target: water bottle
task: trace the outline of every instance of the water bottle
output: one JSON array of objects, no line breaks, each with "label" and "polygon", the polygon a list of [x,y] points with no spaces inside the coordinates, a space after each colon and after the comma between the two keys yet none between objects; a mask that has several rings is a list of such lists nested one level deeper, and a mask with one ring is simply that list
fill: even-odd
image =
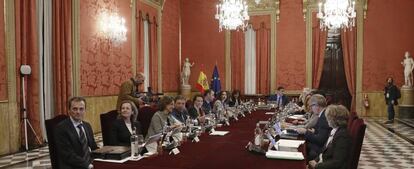
[{"label": "water bottle", "polygon": [[138,137],[136,133],[135,129],[134,127],[133,132],[130,138],[131,142],[131,158],[133,159],[137,159],[139,155],[138,150]]},{"label": "water bottle", "polygon": [[261,146],[263,139],[263,134],[261,129],[260,128],[260,124],[258,123],[257,122],[256,127],[254,133],[255,136],[254,143],[256,146]]}]

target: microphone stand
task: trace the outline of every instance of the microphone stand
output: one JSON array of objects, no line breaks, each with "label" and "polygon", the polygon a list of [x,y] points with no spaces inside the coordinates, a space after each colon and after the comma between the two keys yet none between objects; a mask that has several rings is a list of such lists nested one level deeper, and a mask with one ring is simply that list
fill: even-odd
[{"label": "microphone stand", "polygon": [[23,74],[21,74],[21,88],[22,92],[23,108],[22,107],[23,115],[22,123],[24,123],[25,148],[27,152],[29,150],[28,143],[28,129],[27,127],[29,126],[34,135],[39,143],[39,144],[43,144],[42,143],[36,133],[29,120],[28,121],[27,112],[26,102],[25,87],[25,75]]}]

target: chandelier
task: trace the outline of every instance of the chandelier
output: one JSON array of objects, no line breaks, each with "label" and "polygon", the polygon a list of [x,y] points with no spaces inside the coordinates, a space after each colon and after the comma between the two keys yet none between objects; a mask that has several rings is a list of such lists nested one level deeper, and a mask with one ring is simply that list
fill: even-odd
[{"label": "chandelier", "polygon": [[355,7],[355,1],[347,0],[325,0],[325,2],[323,5],[323,10],[322,7],[322,3],[319,3],[319,10],[317,16],[320,20],[320,28],[324,30],[328,29],[332,29],[351,28],[355,26],[355,20],[356,16]]},{"label": "chandelier", "polygon": [[98,22],[99,34],[105,39],[109,40],[115,44],[119,44],[126,41],[127,39],[126,32],[127,34],[127,29],[125,23],[125,19],[122,17],[117,14],[119,13],[113,12],[114,13],[106,12],[102,12],[99,18]]},{"label": "chandelier", "polygon": [[246,22],[249,20],[248,11],[248,7],[245,1],[243,0],[221,0],[220,4],[216,5],[216,12],[215,19],[219,20],[219,31],[222,31],[223,28],[227,30],[240,30],[238,29],[244,30],[246,27],[248,23]]}]

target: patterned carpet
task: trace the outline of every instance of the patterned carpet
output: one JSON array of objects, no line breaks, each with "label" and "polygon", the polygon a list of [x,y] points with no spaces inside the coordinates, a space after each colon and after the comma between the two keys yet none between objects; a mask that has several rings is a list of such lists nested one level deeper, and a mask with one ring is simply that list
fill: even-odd
[{"label": "patterned carpet", "polygon": [[[414,169],[414,145],[399,136],[385,127],[392,128],[396,131],[399,131],[404,134],[408,138],[414,138],[414,128],[408,127],[402,123],[395,122],[397,123],[387,125],[383,125],[383,119],[366,119],[367,129],[365,135],[358,168],[363,169]],[[48,154],[48,146],[28,152],[18,153],[13,155],[5,156],[0,158],[0,168],[27,169],[50,169],[51,167],[50,160]],[[98,145],[102,145],[102,138],[100,134],[96,134],[96,138]],[[406,121],[407,124],[414,124],[413,121]]]}]

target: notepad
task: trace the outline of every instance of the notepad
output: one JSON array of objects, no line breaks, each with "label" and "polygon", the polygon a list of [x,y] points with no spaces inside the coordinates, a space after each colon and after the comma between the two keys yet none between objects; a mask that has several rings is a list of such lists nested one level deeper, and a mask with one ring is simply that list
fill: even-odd
[{"label": "notepad", "polygon": [[274,115],[276,113],[274,112],[267,112],[264,114],[269,115]]},{"label": "notepad", "polygon": [[93,160],[95,161],[105,162],[116,163],[123,163],[131,159],[129,158],[131,157],[126,157],[128,158],[125,158],[121,160],[115,160],[107,159],[103,159],[97,158]]},{"label": "notepad", "polygon": [[276,159],[294,160],[304,160],[304,157],[302,153],[300,152],[290,152],[282,151],[278,151],[268,150],[270,151],[266,152],[266,156],[267,158]]},{"label": "notepad", "polygon": [[214,131],[210,133],[210,135],[223,136],[229,133],[229,131]]},{"label": "notepad", "polygon": [[297,152],[298,147],[306,142],[303,140],[291,140],[285,139],[281,139],[277,142],[279,143],[278,148],[279,148],[278,150],[282,151]]}]

